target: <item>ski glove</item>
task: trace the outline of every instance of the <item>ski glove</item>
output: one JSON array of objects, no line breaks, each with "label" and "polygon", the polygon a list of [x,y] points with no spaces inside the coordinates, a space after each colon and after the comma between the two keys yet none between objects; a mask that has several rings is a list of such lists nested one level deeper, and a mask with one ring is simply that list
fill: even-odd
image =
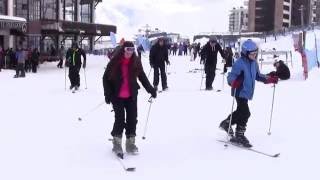
[{"label": "ski glove", "polygon": [[279,80],[278,76],[269,76],[268,78],[267,76],[267,80],[266,78],[265,84],[271,84],[269,83],[277,84],[278,82],[278,78]]},{"label": "ski glove", "polygon": [[86,67],[86,64],[84,62],[83,64],[83,69],[87,68]]},{"label": "ski glove", "polygon": [[111,98],[109,96],[105,96],[105,100],[106,104],[110,104],[111,102]]},{"label": "ski glove", "polygon": [[241,86],[242,82],[238,79],[234,80],[231,84],[231,87],[235,89],[237,89]]},{"label": "ski glove", "polygon": [[170,61],[166,61],[166,64],[169,65],[170,65]]},{"label": "ski glove", "polygon": [[155,88],[153,88],[153,89],[150,94],[151,94],[152,98],[156,98],[157,96],[157,92]]}]

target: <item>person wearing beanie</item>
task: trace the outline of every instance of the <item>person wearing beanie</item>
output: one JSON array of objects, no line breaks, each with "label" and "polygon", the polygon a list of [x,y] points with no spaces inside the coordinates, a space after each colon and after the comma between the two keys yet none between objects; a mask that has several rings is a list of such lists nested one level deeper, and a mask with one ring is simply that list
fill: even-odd
[{"label": "person wearing beanie", "polygon": [[161,74],[162,91],[163,90],[164,91],[168,89],[166,71],[166,64],[169,65],[170,65],[169,59],[168,56],[168,49],[166,45],[165,46],[165,41],[163,38],[159,38],[156,44],[152,46],[150,51],[149,58],[151,68],[155,69],[154,70],[154,78],[153,83],[154,87],[158,90],[159,79],[159,75]]},{"label": "person wearing beanie", "polygon": [[223,51],[220,45],[217,41],[217,39],[214,35],[213,37],[210,37],[209,41],[203,48],[201,52],[201,58],[203,62],[204,60],[205,67],[204,67],[206,75],[206,90],[213,90],[212,84],[215,78],[215,74],[217,62],[217,57],[218,51],[224,60],[225,59]]},{"label": "person wearing beanie", "polygon": [[133,154],[139,152],[135,142],[137,119],[137,102],[138,90],[140,87],[137,82],[137,78],[146,90],[151,96],[156,99],[157,93],[150,83],[143,69],[140,58],[136,55],[133,43],[126,41],[114,55],[109,62],[103,76],[103,82],[105,101],[108,104],[112,103],[113,108],[115,115],[115,119],[112,131],[111,131],[113,146],[112,151],[118,156],[123,158],[122,139],[123,132],[125,129],[126,141],[126,151]]},{"label": "person wearing beanie", "polygon": [[287,65],[281,60],[279,61],[277,61],[273,64],[276,69],[276,71],[273,71],[266,75],[273,76],[277,76],[280,78],[278,79],[284,80],[288,80],[290,77],[290,71]]},{"label": "person wearing beanie", "polygon": [[[237,109],[224,120],[220,124],[220,128],[229,134],[231,137],[230,141],[232,142],[248,148],[252,147],[249,141],[244,135],[249,117],[250,117],[250,112],[248,104],[248,100],[251,100],[253,97],[255,86],[255,80],[260,81],[266,84],[272,83],[276,84],[278,81],[278,77],[274,76],[267,76],[260,73],[259,68],[257,61],[258,51],[258,47],[255,42],[250,39],[245,41],[242,45],[241,49],[241,57],[235,61],[231,71],[228,75],[228,83],[231,87],[231,92],[234,99],[235,97],[237,104]],[[236,128],[235,137],[232,127],[228,125],[237,125]]]},{"label": "person wearing beanie", "polygon": [[[66,60],[65,64],[68,68],[69,66],[69,75],[70,82],[71,84],[70,89],[71,91],[74,87],[74,90],[78,90],[80,86],[80,74],[81,64],[84,69],[86,68],[86,54],[83,49],[79,48],[77,43],[75,42],[73,42],[71,48],[69,48],[66,54]],[[81,60],[81,59],[81,55],[83,58],[83,64]]]}]

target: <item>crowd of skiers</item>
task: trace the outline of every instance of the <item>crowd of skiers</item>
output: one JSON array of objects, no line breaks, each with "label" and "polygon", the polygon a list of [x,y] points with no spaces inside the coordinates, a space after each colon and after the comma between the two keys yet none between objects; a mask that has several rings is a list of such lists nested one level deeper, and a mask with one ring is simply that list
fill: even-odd
[{"label": "crowd of skiers", "polygon": [[[168,47],[164,38],[159,38],[157,42],[150,48],[149,63],[154,72],[154,78],[151,85],[144,71],[141,61],[142,46],[138,48],[137,55],[134,43],[127,41],[122,41],[119,46],[115,48],[113,52],[108,55],[110,60],[103,75],[103,82],[105,101],[108,104],[112,104],[115,115],[115,121],[111,132],[113,145],[113,151],[118,155],[123,156],[122,143],[122,137],[125,129],[126,143],[126,151],[129,153],[137,153],[138,149],[135,143],[137,120],[137,98],[140,87],[137,81],[138,79],[149,94],[150,92],[152,99],[157,97],[159,81],[161,76],[161,83],[162,91],[166,91],[168,87],[167,81],[166,66],[170,65],[169,56],[171,51],[175,56],[175,45]],[[216,37],[210,37],[209,41],[200,49],[200,44],[194,44],[190,46],[194,59],[199,55],[204,67],[204,71],[206,75],[206,87],[205,89],[209,91],[213,89],[212,85],[216,74],[217,58],[218,52],[224,60],[224,68],[222,73],[226,73],[228,67],[232,67],[230,72],[227,76],[228,83],[231,87],[231,93],[237,104],[236,110],[220,123],[219,127],[229,134],[231,142],[239,144],[245,147],[250,147],[252,146],[244,134],[250,114],[248,103],[253,97],[255,86],[255,81],[260,81],[266,84],[272,83],[277,84],[279,78],[285,80],[290,78],[290,70],[281,60],[274,63],[276,70],[266,75],[260,73],[257,61],[258,51],[258,47],[255,42],[249,39],[242,44],[241,51],[236,59],[230,47],[222,49]],[[64,57],[65,59],[65,66],[69,68],[70,90],[78,90],[80,86],[80,68],[86,69],[86,54],[75,41],[66,52],[63,46],[58,50],[59,62],[57,67],[62,69]],[[6,54],[16,62],[16,73],[15,77],[24,77],[27,70],[31,67],[32,71],[36,72],[39,59],[39,51],[35,49],[29,53],[27,50],[18,47],[15,53],[11,49],[4,52],[0,47],[0,67],[2,67],[3,57]],[[236,124],[235,132],[231,127]],[[30,63],[25,61],[30,58]],[[189,46],[182,45],[184,48]]]},{"label": "crowd of skiers", "polygon": [[[153,87],[150,83],[143,69],[141,61],[141,55],[136,55],[133,43],[126,41],[116,48],[114,52],[111,56],[103,77],[103,85],[106,104],[112,104],[115,115],[115,119],[113,128],[111,132],[113,145],[112,151],[121,157],[123,156],[122,143],[122,136],[125,129],[126,143],[126,151],[129,153],[137,153],[138,149],[135,142],[137,119],[137,98],[139,86],[137,82],[137,78],[147,91],[151,94],[152,98],[156,98],[158,89],[159,79],[159,75],[161,78],[163,92],[168,89],[166,70],[166,65],[170,65],[169,54],[176,55],[177,46],[174,45],[170,46],[166,45],[165,39],[159,38],[157,42],[151,47],[149,58],[150,65],[154,72]],[[247,123],[250,116],[248,101],[252,99],[255,87],[255,80],[260,81],[266,84],[272,83],[277,84],[279,79],[287,79],[291,76],[289,70],[282,61],[277,61],[274,65],[277,70],[266,75],[260,73],[258,63],[257,65],[258,47],[251,39],[244,42],[242,45],[240,54],[233,54],[232,50],[229,46],[223,50],[218,42],[217,37],[211,37],[206,45],[200,49],[200,44],[193,44],[191,47],[194,59],[199,53],[201,61],[204,65],[204,70],[206,74],[206,90],[212,90],[212,84],[215,78],[218,52],[224,60],[224,66],[223,73],[226,73],[228,67],[233,67],[227,77],[228,83],[231,87],[232,95],[238,104],[236,110],[220,123],[219,127],[228,133],[231,142],[239,144],[245,147],[251,147],[251,144],[244,134],[246,130]],[[236,124],[235,133],[231,127]],[[234,56],[238,56],[235,60]]]},{"label": "crowd of skiers", "polygon": [[28,48],[30,49],[23,48],[20,46],[18,46],[15,51],[11,48],[4,50],[1,46],[0,49],[0,71],[4,68],[11,69],[15,69],[17,74],[13,77],[16,78],[21,77],[25,77],[25,73],[27,72],[31,72],[36,73],[39,63],[39,58],[40,54],[37,48],[33,49]]}]

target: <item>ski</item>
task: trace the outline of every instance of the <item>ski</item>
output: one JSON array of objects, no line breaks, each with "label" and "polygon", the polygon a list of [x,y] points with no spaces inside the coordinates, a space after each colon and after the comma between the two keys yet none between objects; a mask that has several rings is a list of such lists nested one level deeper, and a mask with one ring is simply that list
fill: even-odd
[{"label": "ski", "polygon": [[136,168],[134,167],[127,167],[125,164],[124,159],[124,155],[122,154],[116,154],[114,153],[117,159],[125,171],[132,172],[136,170]]},{"label": "ski", "polygon": [[253,148],[247,148],[242,146],[238,144],[233,143],[229,141],[221,140],[216,140],[220,142],[229,144],[239,148],[247,150],[253,152],[266,156],[274,158],[276,158],[280,156],[280,153],[272,154],[267,153],[257,150]]},{"label": "ski", "polygon": [[[124,155],[123,153],[119,153],[117,154],[113,152],[112,152],[115,156],[116,158],[119,162],[122,167],[125,171],[132,172],[136,170],[136,168],[134,167],[127,167],[125,164],[124,159]],[[111,137],[110,139],[107,140],[112,141]]]}]

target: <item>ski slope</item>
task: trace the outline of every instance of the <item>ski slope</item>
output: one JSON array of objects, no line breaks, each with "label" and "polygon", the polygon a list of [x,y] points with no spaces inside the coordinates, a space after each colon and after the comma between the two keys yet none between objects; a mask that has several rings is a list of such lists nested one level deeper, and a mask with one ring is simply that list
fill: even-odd
[{"label": "ski slope", "polygon": [[[211,91],[200,91],[201,71],[189,73],[192,69],[202,69],[198,61],[190,62],[190,56],[170,57],[171,64],[168,68],[168,81],[169,91],[158,94],[158,98],[152,104],[146,140],[141,139],[149,105],[148,100],[150,96],[143,88],[139,92],[138,109],[137,144],[141,153],[137,156],[126,156],[125,164],[129,167],[136,167],[136,172],[125,172],[111,152],[112,143],[108,141],[114,120],[111,106],[104,104],[86,116],[82,116],[104,101],[102,82],[102,77],[107,61],[105,57],[89,56],[86,70],[88,90],[86,89],[82,70],[80,91],[74,94],[64,88],[64,69],[57,69],[55,63],[44,63],[37,74],[28,73],[24,79],[13,79],[14,70],[3,70],[0,74],[1,89],[0,94],[0,179],[5,180],[89,180],[125,179],[136,180],[150,180],[179,179],[189,180],[200,179],[222,179],[226,180],[239,179],[265,180],[282,179],[317,179],[320,147],[318,128],[320,124],[318,116],[319,104],[320,71],[316,68],[311,71],[308,80],[304,81],[302,76],[301,57],[293,52],[294,66],[291,70],[292,80],[278,82],[276,89],[271,135],[267,136],[270,114],[273,89],[271,85],[257,83],[253,100],[249,102],[251,114],[246,135],[255,148],[270,153],[281,153],[280,158],[271,158],[232,146],[226,147],[216,140],[226,140],[226,134],[218,128],[219,123],[231,112],[232,97],[227,82],[223,88],[221,71],[217,70],[213,86],[215,90],[221,89],[221,92]],[[278,45],[292,50],[292,41],[279,39]],[[146,75],[149,71],[148,61],[145,55],[143,61]],[[266,73],[274,69],[271,65],[263,66],[262,72]],[[221,58],[218,62],[218,68],[222,69]],[[82,117],[82,121],[78,121],[78,116]],[[152,74],[148,79],[152,80]]]}]

